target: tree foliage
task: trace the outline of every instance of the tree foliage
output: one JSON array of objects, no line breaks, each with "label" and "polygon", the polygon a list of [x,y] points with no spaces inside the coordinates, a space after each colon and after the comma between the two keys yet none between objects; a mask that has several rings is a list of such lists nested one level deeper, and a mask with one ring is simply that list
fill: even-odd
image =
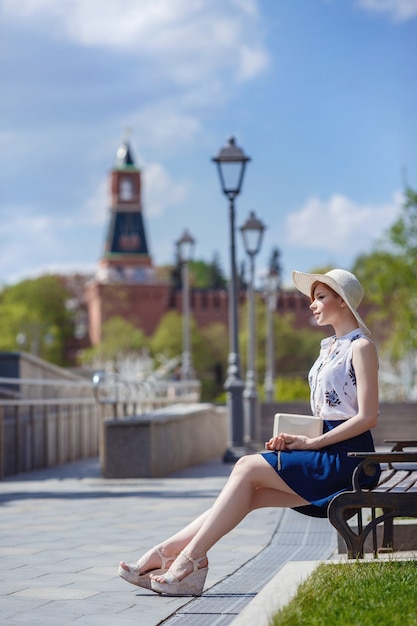
[{"label": "tree foliage", "polygon": [[405,200],[400,216],[388,230],[385,236],[376,249],[370,255],[363,255],[357,259],[353,270],[364,285],[368,303],[373,307],[370,316],[372,329],[394,359],[400,359],[406,355],[417,350],[417,193],[407,188]]},{"label": "tree foliage", "polygon": [[390,229],[388,233],[389,239],[397,253],[406,258],[411,265],[417,258],[417,193],[410,188],[406,188],[405,199],[402,212],[399,218]]},{"label": "tree foliage", "polygon": [[[193,317],[190,319],[190,332],[192,365],[197,377],[202,383],[202,392],[203,400],[212,400],[222,391],[225,375],[225,364],[227,360],[228,337],[226,326],[220,323],[215,323],[202,328],[198,327]],[[181,315],[176,312],[172,311],[163,316],[150,342],[151,351],[154,358],[159,359],[164,358],[169,359],[181,355],[183,350],[183,320]]]},{"label": "tree foliage", "polygon": [[226,288],[227,282],[219,260],[219,256],[215,254],[211,262],[207,263],[201,260],[191,261],[190,265],[191,283],[193,287],[201,289],[222,289]]},{"label": "tree foliage", "polygon": [[82,358],[83,363],[101,363],[110,362],[113,366],[113,371],[117,372],[120,360],[134,354],[139,355],[142,349],[146,347],[149,342],[142,330],[137,328],[122,318],[115,315],[102,325],[102,339],[99,345],[84,351]]},{"label": "tree foliage", "polygon": [[65,343],[73,332],[73,324],[72,315],[66,305],[70,295],[58,277],[46,275],[35,279],[28,279],[11,286],[5,287],[0,295],[0,323],[2,330],[0,338],[0,350],[10,351],[23,350],[34,354],[59,365],[65,365]]},{"label": "tree foliage", "polygon": [[197,375],[202,382],[202,392],[204,400],[213,400],[224,392],[224,382],[226,378],[227,360],[229,339],[226,325],[219,323],[214,323],[200,329],[197,335],[196,340],[193,344],[194,351],[193,356]]},{"label": "tree foliage", "polygon": [[[274,349],[274,368],[276,375],[288,376],[290,374],[306,379],[310,367],[317,357],[319,341],[327,334],[319,330],[312,330],[308,328],[297,329],[294,324],[294,316],[290,314],[281,315],[277,312],[273,315]],[[259,296],[256,300],[256,368],[259,382],[261,382],[267,366],[267,343],[268,339],[266,318],[267,312],[265,303]],[[240,348],[242,359],[242,370],[246,369],[247,361],[249,335],[247,306],[245,305],[241,307],[240,318]]]},{"label": "tree foliage", "polygon": [[[227,280],[221,266],[218,254],[214,254],[212,261],[208,263],[203,260],[191,260],[189,263],[189,271],[190,287],[197,289],[225,289],[227,286]],[[173,289],[182,289],[182,282],[181,263],[177,253],[175,263],[171,269],[171,285]]]},{"label": "tree foliage", "polygon": [[[282,274],[281,253],[278,247],[273,247],[271,251],[269,260],[268,265],[268,272],[274,274],[281,278]],[[280,284],[280,280],[279,281],[278,285]]]},{"label": "tree foliage", "polygon": [[177,311],[170,311],[162,317],[155,332],[151,338],[150,343],[151,352],[155,356],[162,354],[168,358],[172,358],[181,354],[182,350],[182,317]]}]

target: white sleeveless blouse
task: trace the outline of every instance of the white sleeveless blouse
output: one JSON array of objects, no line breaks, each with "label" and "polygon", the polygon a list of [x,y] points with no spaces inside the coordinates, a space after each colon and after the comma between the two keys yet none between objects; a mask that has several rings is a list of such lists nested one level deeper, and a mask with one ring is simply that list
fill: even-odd
[{"label": "white sleeveless blouse", "polygon": [[356,377],[352,361],[353,344],[358,339],[363,338],[370,339],[358,328],[343,336],[339,337],[333,336],[322,340],[319,357],[311,368],[308,378],[311,392],[310,399],[312,415],[321,416],[323,420],[345,420],[357,414],[358,410],[357,398]]}]

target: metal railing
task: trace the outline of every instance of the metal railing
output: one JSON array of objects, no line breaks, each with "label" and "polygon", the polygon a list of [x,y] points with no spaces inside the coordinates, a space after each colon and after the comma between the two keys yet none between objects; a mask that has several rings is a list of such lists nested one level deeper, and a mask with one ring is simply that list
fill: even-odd
[{"label": "metal railing", "polygon": [[100,411],[95,398],[91,381],[59,379],[0,378],[0,478],[32,470],[70,462],[83,458],[97,456],[99,452],[99,425]]},{"label": "metal railing", "polygon": [[97,401],[103,408],[103,418],[109,418],[108,408],[112,409],[111,414],[112,419],[128,418],[134,415],[139,415],[150,412],[163,407],[179,403],[199,403],[201,392],[201,383],[197,380],[168,380],[151,376],[142,381],[127,380],[117,375],[104,372],[97,372],[93,378],[94,391]]},{"label": "metal railing", "polygon": [[127,380],[113,374],[97,373],[90,379],[0,378],[0,480],[7,476],[99,455],[100,419],[120,419],[151,412],[159,408],[179,403],[191,403],[200,401],[200,381],[180,381],[150,377],[140,382]]}]

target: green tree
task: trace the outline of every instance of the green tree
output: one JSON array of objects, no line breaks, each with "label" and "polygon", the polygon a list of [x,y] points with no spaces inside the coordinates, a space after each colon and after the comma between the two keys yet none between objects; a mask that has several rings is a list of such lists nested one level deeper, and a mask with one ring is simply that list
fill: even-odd
[{"label": "green tree", "polygon": [[[177,311],[170,311],[162,317],[155,332],[150,341],[150,346],[152,354],[156,357],[160,354],[168,358],[172,358],[178,356],[182,353],[182,317]],[[194,329],[193,321],[191,324],[192,332]]]},{"label": "green tree", "polygon": [[406,355],[417,350],[417,193],[407,188],[405,202],[400,216],[389,229],[383,239],[372,253],[358,257],[353,270],[363,284],[367,295],[366,302],[371,305],[370,319],[374,333],[389,351],[393,358],[400,359]]},{"label": "green tree", "polygon": [[[202,328],[198,327],[195,321],[192,317],[190,330],[192,366],[196,376],[202,382],[202,401],[213,401],[223,390],[223,385],[225,377],[225,366],[227,359],[228,336],[226,326],[220,323],[216,323]],[[176,312],[171,311],[162,318],[150,342],[152,354],[156,360],[161,360],[161,356],[167,359],[181,356],[183,349],[183,320],[181,315]]]},{"label": "green tree", "polygon": [[195,369],[198,377],[202,383],[202,399],[206,401],[214,401],[216,398],[224,393],[224,382],[226,378],[227,359],[228,351],[228,333],[226,325],[221,323],[214,323],[200,329],[193,343],[193,357]]},{"label": "green tree", "polygon": [[275,400],[281,402],[304,401],[308,401],[310,397],[310,388],[307,380],[300,377],[285,377],[279,376],[276,381],[275,392]]},{"label": "green tree", "polygon": [[268,265],[268,272],[274,274],[278,277],[278,286],[280,286],[280,280],[282,273],[282,269],[280,257],[281,257],[281,253],[278,247],[273,247],[270,254],[270,259]]},{"label": "green tree", "polygon": [[218,255],[215,254],[212,261],[209,264],[202,260],[197,260],[191,261],[189,265],[190,269],[191,284],[194,288],[203,289],[225,289],[227,282],[221,267]]},{"label": "green tree", "polygon": [[210,284],[211,288],[216,289],[222,289],[226,288],[227,284],[227,280],[224,273],[220,263],[219,255],[216,252],[210,265]]},{"label": "green tree", "polygon": [[99,345],[84,351],[81,361],[85,364],[110,362],[113,366],[113,371],[117,372],[120,360],[133,354],[140,355],[141,350],[147,346],[149,341],[145,336],[142,330],[137,328],[119,316],[114,316],[102,325],[102,339]]},{"label": "green tree", "polygon": [[65,351],[66,340],[73,334],[74,324],[71,313],[65,305],[71,296],[57,276],[46,275],[35,279],[28,279],[4,288],[0,295],[0,323],[2,330],[0,338],[0,350],[25,350],[61,366],[66,364]]},{"label": "green tree", "polygon": [[366,296],[365,306],[369,306],[370,312],[367,318],[374,337],[379,345],[385,371],[393,375],[398,382],[395,386],[395,396],[410,397],[417,384],[417,370],[416,366],[417,346],[417,193],[408,188],[405,194],[405,200],[400,216],[389,229],[371,254],[362,256],[357,259],[353,270],[364,285]]},{"label": "green tree", "polygon": [[408,262],[411,263],[416,260],[417,256],[417,193],[408,187],[405,192],[405,200],[402,212],[399,218],[390,229],[388,233],[389,239],[397,252],[401,255],[407,258]]},{"label": "green tree", "polygon": [[[215,253],[211,262],[208,263],[202,259],[189,261],[189,275],[191,288],[200,289],[225,289],[227,285],[227,280],[221,266],[218,254]],[[175,260],[169,271],[171,285],[174,290],[181,289],[182,285],[182,279],[181,264],[177,250]]]},{"label": "green tree", "polygon": [[[274,316],[274,346],[275,358],[274,365],[276,376],[284,377],[301,378],[303,389],[310,368],[317,357],[320,340],[326,336],[326,332],[307,328],[297,329],[294,324],[294,316],[290,314],[280,315],[277,311]],[[256,367],[259,386],[263,385],[266,366],[266,344],[267,340],[266,307],[265,303],[258,294],[256,301]],[[242,367],[242,373],[247,369],[248,335],[247,307],[245,304],[240,311],[240,347]]]}]

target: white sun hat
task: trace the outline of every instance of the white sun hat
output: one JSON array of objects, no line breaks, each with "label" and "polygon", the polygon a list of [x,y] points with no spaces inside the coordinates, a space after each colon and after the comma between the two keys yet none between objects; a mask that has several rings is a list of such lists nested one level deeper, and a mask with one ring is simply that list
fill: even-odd
[{"label": "white sun hat", "polygon": [[344,300],[355,317],[362,332],[367,335],[371,334],[364,322],[357,311],[357,309],[363,298],[364,292],[361,284],[354,274],[346,270],[340,269],[335,269],[323,274],[310,274],[297,271],[292,271],[292,278],[295,285],[300,292],[312,298],[312,291],[313,285],[318,282],[325,284],[335,291]]}]

